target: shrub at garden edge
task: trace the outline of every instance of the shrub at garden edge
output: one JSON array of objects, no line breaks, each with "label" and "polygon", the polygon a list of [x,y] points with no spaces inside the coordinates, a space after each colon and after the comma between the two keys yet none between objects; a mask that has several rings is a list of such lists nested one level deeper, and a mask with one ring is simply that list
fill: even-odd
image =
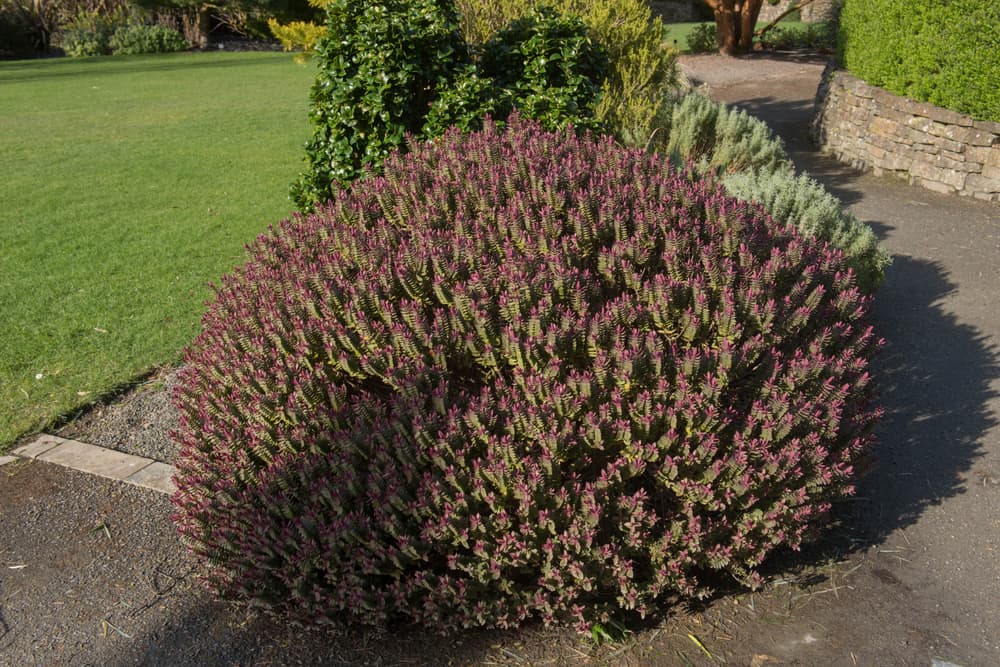
[{"label": "shrub at garden edge", "polygon": [[503,120],[514,107],[553,130],[571,123],[580,128],[597,128],[594,115],[607,65],[606,53],[588,38],[586,27],[576,17],[564,17],[544,8],[513,23],[483,46],[480,61],[475,63],[458,29],[457,17],[451,0],[391,1],[374,4],[351,0],[334,0],[327,5],[327,31],[316,47],[320,70],[312,90],[314,136],[307,146],[307,169],[292,187],[292,196],[300,210],[308,211],[330,198],[337,187],[346,187],[367,170],[377,172],[389,151],[403,147],[407,133],[426,139],[439,135],[452,125],[475,130],[487,114]]},{"label": "shrub at garden edge", "polygon": [[616,147],[611,140],[543,132],[539,125],[514,118],[503,132],[491,124],[471,136],[455,132],[388,159],[384,177],[364,178],[314,215],[287,220],[255,241],[248,262],[223,280],[190,350],[176,401],[182,413],[176,519],[209,584],[221,595],[282,612],[300,621],[417,622],[437,631],[472,626],[512,627],[531,617],[586,626],[620,614],[650,615],[675,596],[700,596],[718,576],[753,584],[757,566],[778,546],[797,547],[834,500],[853,491],[854,465],[869,446],[875,419],[868,360],[878,344],[865,320],[868,303],[848,278],[841,252],[812,241],[688,174],[673,173],[662,157]]}]

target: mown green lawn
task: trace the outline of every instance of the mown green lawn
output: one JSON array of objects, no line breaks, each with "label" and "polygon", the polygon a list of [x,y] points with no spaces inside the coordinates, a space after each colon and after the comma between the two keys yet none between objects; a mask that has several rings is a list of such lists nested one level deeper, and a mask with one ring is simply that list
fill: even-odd
[{"label": "mown green lawn", "polygon": [[[665,23],[666,31],[667,41],[677,48],[680,53],[689,53],[688,37],[693,30],[705,22],[687,22],[683,23]],[[811,24],[803,23],[792,14],[778,23],[781,27],[794,29],[807,26]],[[759,22],[756,27],[761,28],[768,24],[764,22]],[[705,25],[715,25],[708,21]]]},{"label": "mown green lawn", "polygon": [[292,210],[287,187],[300,168],[303,142],[308,136],[308,92],[314,68],[294,64],[290,55],[269,53],[205,53],[136,57],[37,60],[0,63],[0,152],[3,162],[0,205],[0,452],[21,435],[41,429],[58,417],[116,389],[154,367],[179,360],[182,348],[195,335],[209,284],[243,257],[243,245]]},{"label": "mown green lawn", "polygon": [[698,26],[703,22],[685,22],[681,23],[665,23],[667,41],[682,53],[686,53],[690,52],[687,40],[688,35]]}]

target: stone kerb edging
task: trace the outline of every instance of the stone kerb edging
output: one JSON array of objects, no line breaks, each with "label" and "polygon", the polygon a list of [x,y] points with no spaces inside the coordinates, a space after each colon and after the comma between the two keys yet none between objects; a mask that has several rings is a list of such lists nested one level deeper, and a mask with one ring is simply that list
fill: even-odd
[{"label": "stone kerb edging", "polygon": [[90,444],[41,433],[36,439],[12,452],[14,456],[0,458],[0,466],[21,457],[59,465],[83,472],[125,482],[163,493],[172,494],[176,488],[172,480],[175,468],[165,463]]},{"label": "stone kerb edging", "polygon": [[955,193],[989,201],[1000,201],[1000,123],[976,120],[966,115],[895,95],[828,65],[818,90],[812,129],[814,138],[820,149],[855,167],[873,170],[876,175],[892,173],[931,190],[944,193]]}]

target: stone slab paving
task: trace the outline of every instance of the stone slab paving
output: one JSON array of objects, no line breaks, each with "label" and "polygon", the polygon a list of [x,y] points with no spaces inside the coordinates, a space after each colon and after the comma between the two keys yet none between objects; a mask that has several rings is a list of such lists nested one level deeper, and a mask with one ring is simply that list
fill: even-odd
[{"label": "stone slab paving", "polygon": [[70,440],[38,456],[38,460],[74,468],[86,472],[113,479],[125,479],[150,464],[151,460],[81,442]]},{"label": "stone slab paving", "polygon": [[34,440],[26,445],[19,447],[14,450],[13,454],[19,457],[26,458],[35,459],[40,455],[66,442],[66,439],[55,436],[45,434],[41,434]]},{"label": "stone slab paving", "polygon": [[19,458],[15,456],[0,456],[0,466],[2,466],[15,461]]},{"label": "stone slab paving", "polygon": [[[12,459],[19,457],[39,460],[95,475],[121,481],[168,494],[176,490],[172,480],[175,468],[165,463],[78,441],[42,433],[34,440],[14,450],[14,457],[3,457]],[[9,461],[0,460],[0,465]]]},{"label": "stone slab paving", "polygon": [[167,494],[172,494],[177,490],[172,478],[175,472],[174,467],[165,463],[157,461],[154,461],[147,466],[129,476],[124,481]]}]

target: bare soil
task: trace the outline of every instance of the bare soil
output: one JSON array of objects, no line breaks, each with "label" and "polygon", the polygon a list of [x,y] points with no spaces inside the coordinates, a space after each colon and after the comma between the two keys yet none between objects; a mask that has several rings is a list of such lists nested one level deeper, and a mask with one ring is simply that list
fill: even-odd
[{"label": "bare soil", "polygon": [[[874,320],[887,344],[876,369],[887,411],[875,453],[878,462],[855,498],[839,507],[824,540],[801,553],[778,555],[769,566],[767,586],[760,592],[725,591],[703,604],[666,609],[664,617],[599,646],[566,630],[530,626],[516,632],[479,631],[443,638],[410,627],[379,634],[362,628],[306,630],[213,599],[195,582],[194,565],[172,528],[166,496],[40,463],[14,463],[0,468],[0,665],[580,665],[912,665],[953,664],[967,667],[1000,664],[1000,356],[1000,319],[994,290],[1000,282],[1000,206],[941,196],[894,181],[863,175],[817,154],[808,142],[806,128],[823,62],[813,58],[754,55],[741,60],[699,55],[681,59],[686,72],[718,99],[735,103],[767,120],[784,138],[794,159],[841,197],[860,218],[870,221],[896,258],[874,304]],[[121,397],[99,406],[61,430],[59,434],[171,462],[177,451],[166,433],[177,424],[168,396],[177,371],[165,368]]]}]

